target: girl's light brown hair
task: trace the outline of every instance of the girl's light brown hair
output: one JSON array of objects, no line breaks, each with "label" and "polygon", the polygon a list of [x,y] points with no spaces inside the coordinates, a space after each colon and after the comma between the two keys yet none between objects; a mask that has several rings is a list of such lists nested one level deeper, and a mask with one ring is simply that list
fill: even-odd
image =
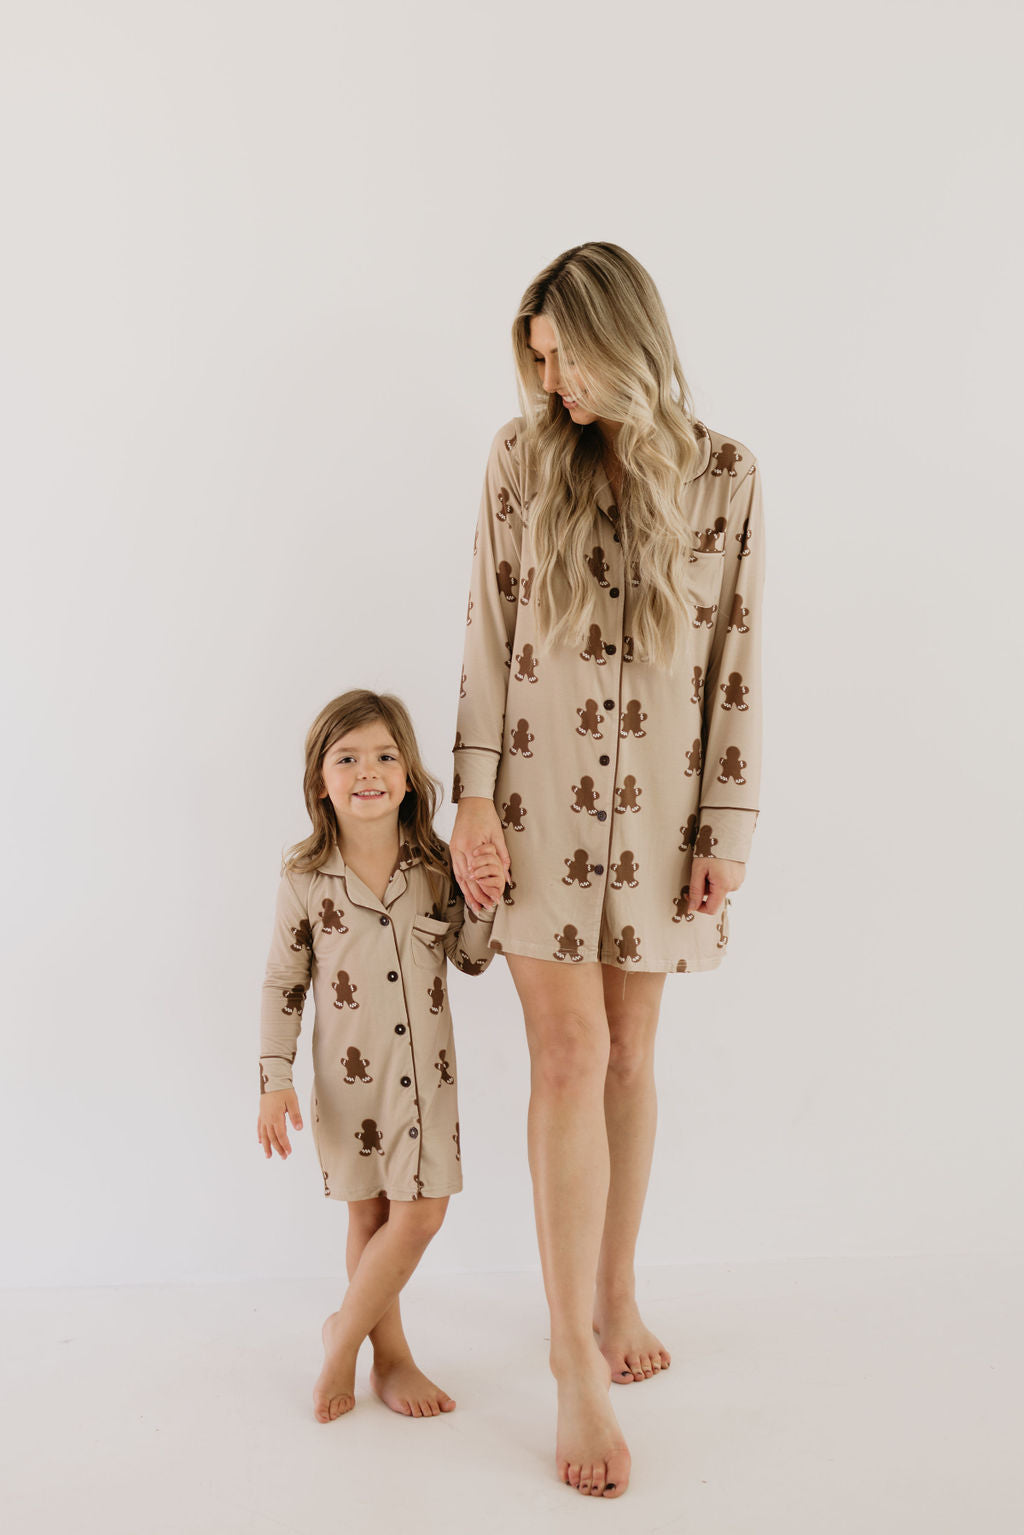
[{"label": "girl's light brown hair", "polygon": [[533,585],[541,640],[546,645],[584,640],[592,619],[595,593],[587,568],[591,522],[590,492],[602,465],[603,441],[598,424],[574,425],[557,393],[547,396],[538,385],[536,358],[530,343],[530,319],[544,315],[556,333],[560,373],[597,417],[619,424],[614,447],[623,475],[618,507],[623,550],[640,579],[634,609],[635,656],[671,666],[684,622],[684,570],[696,536],[684,513],[685,488],[701,460],[703,428],[695,421],[690,396],[662,301],[651,277],[639,262],[621,247],[607,242],[589,242],[562,253],[528,286],[513,324],[513,340],[521,404],[526,419],[525,446],[537,487],[530,503],[531,530],[538,563]]},{"label": "girl's light brown hair", "polygon": [[442,791],[440,783],[427,771],[422,761],[411,720],[403,702],[394,695],[379,695],[366,689],[354,689],[330,701],[319,713],[307,733],[305,745],[304,800],[314,831],[290,849],[285,858],[286,867],[299,873],[318,869],[339,843],[339,828],[333,805],[324,795],[323,764],[326,754],[338,739],[369,723],[380,721],[388,730],[403,759],[410,785],[399,810],[400,834],[422,854],[438,901],[446,900],[450,869],[446,848],[432,827]]}]

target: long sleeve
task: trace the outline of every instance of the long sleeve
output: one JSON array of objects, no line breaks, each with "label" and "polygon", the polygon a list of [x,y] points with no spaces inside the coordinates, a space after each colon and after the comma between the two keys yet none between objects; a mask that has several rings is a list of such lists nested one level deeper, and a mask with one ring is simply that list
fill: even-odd
[{"label": "long sleeve", "polygon": [[520,562],[522,494],[515,421],[497,432],[489,453],[475,539],[454,761],[453,802],[463,795],[492,798],[502,749],[509,664],[515,630],[517,606],[522,594]]},{"label": "long sleeve", "polygon": [[759,470],[755,459],[746,475],[733,491],[727,520],[724,570],[717,625],[707,670],[703,707],[703,762],[697,851],[721,858],[747,861],[758,810],[762,740],[761,617],[764,570],[764,534]]},{"label": "long sleeve", "polygon": [[466,904],[460,888],[453,875],[451,879],[451,889],[446,916],[451,925],[445,940],[445,949],[448,960],[459,970],[469,975],[478,975],[488,968],[494,956],[489,943],[497,909],[476,916]]},{"label": "long sleeve", "polygon": [[269,956],[262,991],[260,1038],[260,1076],[261,1092],[285,1089],[292,1086],[292,1064],[295,1058],[303,1008],[311,976],[313,934],[302,887],[308,887],[309,875],[292,875],[286,870],[281,876]]}]

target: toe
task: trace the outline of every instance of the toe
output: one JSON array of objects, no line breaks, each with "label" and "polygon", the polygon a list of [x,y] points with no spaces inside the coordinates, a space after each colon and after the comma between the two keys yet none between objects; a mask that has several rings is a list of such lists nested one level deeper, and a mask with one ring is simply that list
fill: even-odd
[{"label": "toe", "polygon": [[569,1467],[568,1462],[560,1461],[558,1467],[558,1475],[560,1480],[564,1483],[568,1484],[569,1478]]},{"label": "toe", "polygon": [[447,1413],[455,1409],[456,1404],[455,1400],[442,1393],[440,1400],[441,1411]]},{"label": "toe", "polygon": [[603,1462],[593,1466],[593,1475],[591,1487],[591,1492],[592,1496],[603,1496],[606,1484],[606,1468]]},{"label": "toe", "polygon": [[570,1463],[568,1467],[568,1484],[574,1488],[579,1488],[582,1467],[579,1465]]},{"label": "toe", "polygon": [[640,1357],[640,1365],[644,1378],[649,1378],[653,1372],[649,1354],[642,1354]]},{"label": "toe", "polygon": [[625,1362],[634,1380],[643,1379],[643,1366],[639,1354],[635,1353],[625,1355]]}]

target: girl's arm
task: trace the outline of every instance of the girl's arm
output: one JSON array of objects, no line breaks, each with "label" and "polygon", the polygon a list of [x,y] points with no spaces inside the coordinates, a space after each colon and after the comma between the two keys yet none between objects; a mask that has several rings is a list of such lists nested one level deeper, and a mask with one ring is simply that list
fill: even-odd
[{"label": "girl's arm", "polygon": [[292,1064],[295,1058],[303,1008],[310,981],[313,935],[304,897],[296,885],[308,887],[308,876],[292,875],[287,870],[281,875],[270,950],[262,992],[260,1032],[260,1106],[256,1133],[268,1158],[274,1148],[284,1157],[291,1151],[286,1128],[286,1116],[298,1130],[303,1126],[292,1082]]}]

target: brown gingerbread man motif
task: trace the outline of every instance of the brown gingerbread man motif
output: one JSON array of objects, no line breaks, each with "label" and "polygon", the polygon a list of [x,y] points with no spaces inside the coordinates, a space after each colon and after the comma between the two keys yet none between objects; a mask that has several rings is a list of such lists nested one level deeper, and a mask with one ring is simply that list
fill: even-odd
[{"label": "brown gingerbread man motif", "polygon": [[453,776],[452,800],[456,805],[462,797],[463,789],[463,783],[460,775],[457,770]]},{"label": "brown gingerbread man motif", "polygon": [[456,1120],[454,1133],[451,1138],[455,1144],[457,1161],[461,1161],[460,1134],[460,1129],[459,1122]]},{"label": "brown gingerbread man motif", "polygon": [[687,851],[694,847],[697,839],[698,827],[698,817],[696,813],[690,815],[685,825],[680,827],[683,840],[678,848],[682,851]]},{"label": "brown gingerbread man motif", "polygon": [[743,605],[743,599],[740,593],[735,592],[727,628],[728,632],[735,630],[740,633],[747,633],[749,628],[743,621],[749,614],[749,609]]},{"label": "brown gingerbread man motif", "polygon": [[728,941],[728,937],[725,929],[726,917],[726,907],[723,906],[719,921],[716,927],[716,932],[718,936],[716,947],[723,950],[727,945]]},{"label": "brown gingerbread man motif", "polygon": [[597,664],[602,666],[606,664],[605,653],[605,643],[602,638],[600,626],[593,623],[589,628],[588,635],[584,650],[579,653],[583,660],[594,660]]},{"label": "brown gingerbread man motif", "polygon": [[458,968],[465,974],[472,976],[480,975],[486,966],[486,960],[474,961],[460,948],[458,958]]},{"label": "brown gingerbread man motif", "polygon": [[684,959],[680,959],[677,964],[676,969],[677,973],[683,973],[687,971],[687,961]]},{"label": "brown gingerbread man motif", "polygon": [[508,802],[502,805],[503,816],[502,821],[504,828],[520,832],[524,830],[522,822],[527,812],[522,803],[521,795],[517,793],[512,793]]},{"label": "brown gingerbread man motif", "polygon": [[506,668],[511,671],[513,656],[513,644],[506,638],[505,643],[506,658],[504,663]]},{"label": "brown gingerbread man motif", "polygon": [[321,903],[320,914],[323,933],[333,932],[340,934],[348,933],[349,929],[342,921],[344,910],[335,906],[334,900],[325,897]]},{"label": "brown gingerbread man motif", "polygon": [[695,914],[687,909],[690,887],[688,883],[682,886],[679,896],[674,899],[675,914],[672,919],[675,924],[683,921],[692,922],[695,918]]},{"label": "brown gingerbread man motif", "polygon": [[457,751],[463,749],[464,743],[461,735],[461,731],[457,730],[453,750]]},{"label": "brown gingerbread man motif", "polygon": [[344,1068],[344,1080],[348,1085],[359,1081],[367,1084],[372,1083],[373,1079],[366,1071],[370,1063],[368,1059],[362,1057],[358,1046],[349,1046],[341,1062]]},{"label": "brown gingerbread man motif", "polygon": [[703,668],[699,665],[695,665],[693,669],[693,675],[692,679],[693,689],[691,700],[694,704],[700,705],[704,681],[704,677]]},{"label": "brown gingerbread man motif", "polygon": [[590,734],[595,739],[602,740],[602,733],[598,727],[604,720],[605,716],[599,712],[596,700],[588,698],[583,708],[577,708],[576,711],[581,723],[576,728],[576,732],[582,736]]},{"label": "brown gingerbread man motif", "polygon": [[502,895],[503,904],[509,907],[514,906],[515,902],[512,893],[517,887],[516,883],[513,879],[508,878],[504,889]]},{"label": "brown gingerbread man motif", "polygon": [[722,709],[729,710],[734,707],[741,711],[745,711],[748,707],[745,698],[750,689],[742,683],[742,675],[738,672],[731,672],[728,677],[728,681],[720,685],[720,689],[725,695],[721,705]]},{"label": "brown gingerbread man motif", "polygon": [[627,810],[634,813],[639,813],[641,809],[638,800],[643,791],[637,784],[634,775],[626,775],[621,786],[615,791],[620,802],[615,806],[615,813],[625,813]]},{"label": "brown gingerbread man motif", "polygon": [[640,939],[633,926],[624,926],[621,937],[615,938],[615,944],[619,951],[618,962],[623,963],[629,962],[640,963]]},{"label": "brown gingerbread man motif", "polygon": [[587,852],[583,849],[576,849],[572,858],[565,858],[563,861],[568,870],[568,874],[562,877],[563,884],[568,885],[576,883],[582,888],[590,888],[589,872],[593,872],[594,865],[588,862]]},{"label": "brown gingerbread man motif", "polygon": [[325,1197],[330,1197],[330,1192],[328,1184],[328,1174],[326,1170],[322,1169],[322,1174],[324,1185],[324,1193]]},{"label": "brown gingerbread man motif", "polygon": [[740,544],[740,558],[748,556],[750,552],[751,537],[751,533],[748,521],[745,521],[744,525],[741,531],[735,535],[736,539]]},{"label": "brown gingerbread man motif", "polygon": [[709,606],[695,605],[695,617],[692,623],[692,627],[697,628],[705,627],[712,630],[714,623],[714,617],[719,606],[715,603]]},{"label": "brown gingerbread man motif", "polygon": [[435,1063],[435,1069],[440,1072],[439,1085],[454,1085],[454,1079],[449,1071],[449,1064],[447,1060],[447,1050],[443,1048],[439,1050],[439,1058]]},{"label": "brown gingerbread man motif", "polygon": [[694,856],[707,858],[713,856],[713,847],[717,845],[718,839],[713,834],[712,828],[707,822],[700,826],[694,847]]},{"label": "brown gingerbread man motif", "polygon": [[715,521],[713,526],[704,530],[699,536],[699,548],[701,552],[710,553],[720,552],[718,540],[724,537],[727,524],[725,516],[719,516]]},{"label": "brown gingerbread man motif", "polygon": [[639,865],[635,860],[634,853],[630,850],[624,850],[617,864],[613,865],[612,869],[615,877],[612,881],[612,888],[619,889],[624,885],[630,888],[636,888],[638,884]]},{"label": "brown gingerbread man motif", "polygon": [[500,594],[510,603],[517,602],[516,588],[518,584],[518,578],[513,574],[511,564],[503,559],[499,564],[496,570],[496,581]]},{"label": "brown gingerbread man motif", "polygon": [[593,778],[588,775],[582,777],[580,785],[572,785],[572,791],[575,797],[574,801],[570,807],[575,814],[584,811],[595,817],[598,813],[596,802],[600,799],[600,794],[595,790]]},{"label": "brown gingerbread man motif", "polygon": [[736,477],[736,470],[735,465],[743,461],[743,455],[738,453],[734,443],[723,443],[722,447],[713,453],[717,465],[711,471],[712,475],[718,477],[725,471],[730,477]]},{"label": "brown gingerbread man motif", "polygon": [[361,1142],[360,1156],[370,1156],[375,1150],[379,1155],[384,1155],[380,1131],[375,1120],[371,1119],[363,1119],[360,1131],[354,1132],[354,1137]]},{"label": "brown gingerbread man motif", "polygon": [[304,917],[300,919],[298,926],[292,927],[293,941],[289,947],[297,953],[303,949],[313,949],[313,934],[309,919]]},{"label": "brown gingerbread man motif", "polygon": [[563,934],[555,932],[554,938],[559,947],[553,957],[557,960],[567,960],[571,962],[580,962],[583,956],[577,951],[582,941],[578,936],[577,928],[571,924],[566,924]]},{"label": "brown gingerbread man motif", "polygon": [[524,645],[522,653],[515,657],[518,667],[516,674],[516,680],[534,683],[538,680],[536,673],[536,660],[532,644],[528,643]]},{"label": "brown gingerbread man motif", "polygon": [[631,635],[623,634],[623,663],[631,663],[634,661],[634,640]]},{"label": "brown gingerbread man motif", "polygon": [[525,606],[529,604],[533,581],[535,574],[535,566],[530,566],[526,574],[522,577],[520,591],[520,604]]},{"label": "brown gingerbread man motif", "polygon": [[604,558],[604,551],[602,547],[596,545],[587,557],[586,562],[592,574],[601,588],[606,588],[610,585],[605,575],[610,567]]},{"label": "brown gingerbread man motif", "polygon": [[472,623],[471,615],[474,604],[472,595],[470,595],[468,601],[467,607],[466,622],[467,628]]},{"label": "brown gingerbread man motif", "polygon": [[359,987],[351,983],[348,972],[344,970],[339,970],[335,981],[331,983],[336,996],[334,1006],[340,1009],[347,1006],[351,1009],[357,1009],[360,1005],[353,996]]},{"label": "brown gingerbread man motif", "polygon": [[463,668],[461,675],[459,697],[464,699],[466,696],[465,684],[468,676]]},{"label": "brown gingerbread man motif", "polygon": [[261,1063],[259,1063],[260,1087],[260,1095],[265,1094],[269,1080],[269,1076],[264,1070]]},{"label": "brown gingerbread man motif", "polygon": [[300,983],[281,991],[284,999],[284,1004],[281,1010],[283,1014],[289,1015],[302,1012],[306,994],[306,987]]},{"label": "brown gingerbread man motif", "polygon": [[630,735],[637,737],[644,737],[646,733],[642,726],[649,716],[643,711],[639,700],[632,699],[621,713],[620,736],[624,738]]},{"label": "brown gingerbread man motif", "polygon": [[517,434],[513,433],[512,437],[504,440],[504,446],[507,451],[511,452],[512,448],[516,445],[517,439]]},{"label": "brown gingerbread man motif", "polygon": [[746,761],[741,759],[739,748],[734,746],[727,746],[725,756],[719,758],[719,763],[723,770],[718,776],[718,782],[723,783],[732,781],[739,785],[743,785],[746,781],[741,772],[747,765]]},{"label": "brown gingerbread man motif", "polygon": [[411,845],[405,839],[399,845],[398,866],[399,870],[406,870],[410,868],[418,850]]},{"label": "brown gingerbread man motif", "polygon": [[507,522],[510,505],[510,496],[508,490],[504,487],[499,487],[498,494],[498,505],[495,511],[496,520],[503,522]]},{"label": "brown gingerbread man motif", "polygon": [[688,765],[684,772],[684,776],[700,776],[702,764],[701,759],[702,755],[700,738],[694,738],[692,746],[686,753]]},{"label": "brown gingerbread man motif", "polygon": [[526,758],[531,758],[533,754],[530,747],[535,739],[534,734],[529,731],[528,721],[524,717],[512,728],[510,750],[512,755],[520,754]]},{"label": "brown gingerbread man motif", "polygon": [[441,1012],[444,1002],[444,990],[442,980],[438,977],[433,982],[427,993],[430,1000],[430,1012],[435,1015]]}]

